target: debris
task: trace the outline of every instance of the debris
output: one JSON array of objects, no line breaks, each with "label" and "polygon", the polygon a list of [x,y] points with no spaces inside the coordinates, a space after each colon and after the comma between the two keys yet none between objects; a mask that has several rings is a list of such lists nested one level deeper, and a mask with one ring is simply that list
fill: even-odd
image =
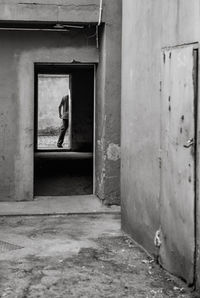
[{"label": "debris", "polygon": [[173,290],[178,291],[180,291],[182,289],[176,286],[175,287],[174,285]]},{"label": "debris", "polygon": [[144,260],[146,259],[142,260],[142,263],[146,264],[150,264],[154,262],[154,260],[153,259],[149,260]]},{"label": "debris", "polygon": [[161,233],[160,229],[156,231],[154,239],[154,244],[156,247],[160,247],[161,245],[161,238],[160,240]]},{"label": "debris", "polygon": [[149,260],[142,260],[142,263],[147,264],[149,264]]}]

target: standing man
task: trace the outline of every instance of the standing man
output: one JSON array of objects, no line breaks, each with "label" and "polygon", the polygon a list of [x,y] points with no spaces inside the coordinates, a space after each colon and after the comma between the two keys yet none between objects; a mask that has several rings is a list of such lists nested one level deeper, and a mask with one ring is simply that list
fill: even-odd
[{"label": "standing man", "polygon": [[57,144],[58,149],[63,147],[62,145],[64,140],[65,134],[68,128],[69,124],[69,90],[66,95],[62,98],[61,102],[58,108],[59,114],[59,116],[62,120],[62,124],[60,128],[60,132]]}]

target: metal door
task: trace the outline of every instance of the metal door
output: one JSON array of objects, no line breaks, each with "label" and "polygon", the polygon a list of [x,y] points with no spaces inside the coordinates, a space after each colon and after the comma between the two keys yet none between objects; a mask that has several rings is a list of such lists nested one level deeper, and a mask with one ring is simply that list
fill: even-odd
[{"label": "metal door", "polygon": [[188,45],[180,47],[172,48],[163,50],[162,57],[162,90],[161,113],[161,121],[162,125],[161,134],[161,158],[162,162],[161,171],[161,228],[162,242],[160,248],[160,260],[163,266],[171,272],[183,278],[190,284],[192,284],[194,276],[195,231],[195,147],[195,142],[196,84],[197,62],[197,50],[194,49],[194,45]]}]

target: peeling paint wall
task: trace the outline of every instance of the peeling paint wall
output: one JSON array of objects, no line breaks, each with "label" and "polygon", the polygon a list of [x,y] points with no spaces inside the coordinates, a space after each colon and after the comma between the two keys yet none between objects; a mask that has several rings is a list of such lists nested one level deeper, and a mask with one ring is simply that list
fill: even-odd
[{"label": "peeling paint wall", "polygon": [[[161,50],[163,47],[172,46],[197,42],[200,40],[200,2],[197,0],[186,1],[188,0],[125,0],[123,4],[122,55],[122,100],[121,157],[122,161],[121,168],[121,186],[122,220],[123,229],[132,235],[132,237],[147,249],[151,253],[157,255],[160,249],[154,245],[155,232],[159,230],[161,222],[161,217],[165,216],[165,209],[161,212],[162,204],[160,192],[161,188],[161,174],[160,170],[161,162],[160,158],[161,154],[160,149],[161,116],[160,112],[161,96]],[[198,253],[197,258],[197,272],[199,272],[200,265],[199,258],[199,197],[197,203],[197,249]],[[169,269],[169,262],[164,264],[165,268]],[[173,265],[170,270],[175,273]],[[197,274],[198,286],[200,278]],[[172,230],[176,227],[171,226]],[[173,224],[169,221],[169,225]]]},{"label": "peeling paint wall", "polygon": [[107,149],[107,158],[108,160],[117,161],[120,159],[120,146],[117,144],[110,143]]}]

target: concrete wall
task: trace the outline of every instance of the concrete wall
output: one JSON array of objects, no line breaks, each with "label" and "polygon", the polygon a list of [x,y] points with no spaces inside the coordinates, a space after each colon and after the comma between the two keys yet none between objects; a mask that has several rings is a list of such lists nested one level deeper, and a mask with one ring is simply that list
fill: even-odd
[{"label": "concrete wall", "polygon": [[[107,204],[119,204],[119,200],[120,130],[120,70],[121,48],[121,0],[104,1],[102,20],[104,29],[102,38],[106,42],[97,44],[97,38],[92,31],[93,38],[88,38],[88,32],[81,31],[53,32],[0,31],[1,46],[0,51],[1,72],[0,77],[0,100],[1,104],[0,135],[0,147],[1,155],[0,166],[1,170],[0,179],[0,200],[33,200],[33,157],[34,151],[33,147],[34,111],[34,63],[71,63],[75,61],[86,63],[96,63],[97,67],[96,88],[96,119],[95,123],[96,133],[96,152],[95,157],[96,171],[95,176],[96,194]],[[0,1],[0,19],[2,27],[22,25],[27,26],[32,22],[37,26],[45,26],[51,23],[63,22],[68,23],[97,23],[99,18],[99,0],[85,0],[49,1],[40,1],[22,1]],[[105,136],[101,138],[102,130]]]},{"label": "concrete wall", "polygon": [[[97,23],[99,19],[99,12],[100,0],[23,0],[23,2],[19,0],[0,0],[0,20],[8,22],[50,22],[85,23]],[[103,7],[102,22],[106,22],[112,19],[116,19],[116,23],[121,23],[121,10],[117,12],[115,7],[121,7],[121,0],[112,1],[104,0],[103,3]],[[119,27],[119,33],[122,31]]]},{"label": "concrete wall", "polygon": [[120,179],[118,175],[120,168],[120,129],[121,117],[120,113],[121,91],[121,9],[122,11],[121,1],[111,0],[106,1],[106,8],[103,13],[103,19],[105,19],[105,26],[101,28],[100,41],[100,58],[97,70],[97,84],[96,88],[97,92],[96,113],[96,121],[99,125],[96,128],[96,137],[97,141],[96,150],[96,170],[97,174],[96,187],[96,191],[99,197],[107,204],[120,204]]},{"label": "concrete wall", "polygon": [[[33,151],[34,95],[34,62],[53,62],[57,63],[70,62],[74,59],[85,62],[98,62],[98,52],[94,45],[83,47],[85,42],[84,35],[75,37],[72,32],[71,37],[62,33],[32,32],[28,34],[25,32],[0,32],[0,38],[2,46],[0,50],[0,61],[2,68],[0,76],[1,88],[0,96],[1,108],[1,139],[0,143],[1,147],[1,167],[2,171],[0,185],[1,200],[27,200],[33,198]],[[71,41],[73,38],[73,46]]]},{"label": "concrete wall", "polygon": [[[165,210],[162,210],[162,203],[160,197],[160,187],[161,183],[160,170],[160,145],[161,117],[160,113],[161,89],[160,83],[161,79],[161,50],[163,47],[180,45],[186,43],[198,42],[200,38],[200,2],[197,0],[127,0],[123,1],[122,77],[122,135],[121,142],[122,146],[121,185],[122,217],[122,225],[124,230],[128,232],[142,245],[150,252],[157,255],[159,253],[157,249],[154,245],[154,239],[155,233],[160,227]],[[197,273],[199,270],[199,197],[197,203]],[[168,269],[167,263],[163,266]],[[198,272],[197,279],[200,285]],[[171,221],[167,223],[171,226]],[[185,276],[183,272],[182,277]]]},{"label": "concrete wall", "polygon": [[30,22],[65,22],[74,23],[79,22],[92,23],[96,23],[98,19],[99,13],[99,0],[55,0],[57,1],[49,0],[23,0],[23,2],[18,0],[11,0],[7,1],[1,0],[0,3],[0,20],[13,22],[17,21]]}]

